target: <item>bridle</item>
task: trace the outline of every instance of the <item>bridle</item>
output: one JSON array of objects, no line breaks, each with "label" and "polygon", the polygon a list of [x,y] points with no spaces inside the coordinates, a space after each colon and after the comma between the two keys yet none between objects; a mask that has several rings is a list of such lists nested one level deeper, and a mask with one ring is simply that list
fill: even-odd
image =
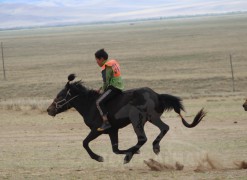
[{"label": "bridle", "polygon": [[70,88],[67,92],[66,96],[62,100],[55,102],[55,99],[54,102],[56,110],[57,112],[57,110],[62,108],[63,106],[68,105],[69,105],[70,102],[79,96],[80,95],[76,95],[68,100],[67,99],[68,96],[71,96],[70,92]]}]

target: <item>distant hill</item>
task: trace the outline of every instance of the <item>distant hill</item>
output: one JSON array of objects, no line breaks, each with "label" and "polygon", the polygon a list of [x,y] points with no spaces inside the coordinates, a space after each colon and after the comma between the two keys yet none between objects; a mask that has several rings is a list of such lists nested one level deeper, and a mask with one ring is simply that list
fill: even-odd
[{"label": "distant hill", "polygon": [[199,14],[191,15],[187,15],[169,16],[164,16],[148,18],[132,19],[121,20],[113,21],[94,21],[85,23],[81,22],[75,23],[67,23],[65,22],[61,23],[57,23],[45,25],[23,26],[10,27],[4,28],[6,27],[0,28],[0,31],[11,30],[30,29],[39,28],[56,27],[75,26],[88,25],[107,24],[122,23],[127,22],[131,23],[143,21],[151,21],[160,20],[173,19],[192,18],[201,17],[220,16],[232,15],[243,14],[247,14],[247,11],[238,11],[234,12],[218,13]]}]

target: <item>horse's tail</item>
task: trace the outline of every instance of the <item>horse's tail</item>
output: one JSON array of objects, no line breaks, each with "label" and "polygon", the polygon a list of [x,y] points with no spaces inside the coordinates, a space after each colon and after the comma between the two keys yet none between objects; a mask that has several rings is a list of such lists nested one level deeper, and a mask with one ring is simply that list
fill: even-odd
[{"label": "horse's tail", "polygon": [[200,123],[200,122],[206,114],[206,112],[202,109],[198,112],[193,121],[191,124],[187,123],[186,121],[181,114],[181,110],[185,112],[184,107],[182,103],[182,99],[178,97],[166,94],[160,94],[159,96],[159,100],[163,110],[165,111],[169,111],[173,109],[174,109],[175,112],[178,113],[182,120],[182,123],[188,128],[192,128],[196,126],[196,125]]}]

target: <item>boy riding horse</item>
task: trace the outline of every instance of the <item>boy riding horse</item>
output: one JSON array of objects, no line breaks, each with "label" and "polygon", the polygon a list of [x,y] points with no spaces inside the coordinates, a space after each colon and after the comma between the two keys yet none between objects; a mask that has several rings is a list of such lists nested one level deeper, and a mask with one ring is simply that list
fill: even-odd
[{"label": "boy riding horse", "polygon": [[99,131],[104,131],[112,127],[108,120],[107,114],[106,103],[117,96],[117,95],[121,94],[124,88],[123,81],[121,76],[120,67],[119,63],[115,60],[114,59],[108,60],[108,56],[107,52],[103,49],[99,49],[95,54],[95,58],[97,63],[101,68],[101,70],[103,81],[103,86],[99,89],[99,93],[101,89],[103,90],[103,94],[100,96],[96,102],[96,105],[98,109],[103,120],[103,124],[96,130]]}]

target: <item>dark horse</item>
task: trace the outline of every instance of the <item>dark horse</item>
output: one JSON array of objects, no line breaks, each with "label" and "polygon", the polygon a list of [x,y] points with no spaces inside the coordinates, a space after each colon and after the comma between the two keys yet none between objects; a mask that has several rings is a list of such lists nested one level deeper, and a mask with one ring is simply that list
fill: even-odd
[{"label": "dark horse", "polygon": [[[82,115],[86,124],[91,130],[90,132],[83,142],[83,146],[87,151],[91,158],[97,160],[95,161],[103,162],[103,157],[96,154],[89,148],[89,143],[102,134],[109,134],[113,152],[117,154],[125,154],[124,163],[128,163],[130,161],[134,154],[139,152],[139,150],[147,140],[144,129],[144,125],[148,121],[160,129],[160,133],[153,142],[153,150],[157,155],[160,151],[160,142],[169,129],[168,125],[161,121],[161,116],[164,111],[168,111],[174,109],[175,112],[178,113],[182,120],[182,122],[186,127],[191,128],[195,127],[202,119],[206,115],[202,108],[197,114],[191,124],[187,123],[179,111],[185,111],[180,98],[166,94],[158,94],[148,87],[129,90],[126,91],[107,104],[107,107],[109,111],[108,115],[112,128],[103,133],[97,131],[97,128],[101,126],[102,120],[96,106],[96,100],[99,98],[100,94],[93,90],[90,90],[83,85],[80,81],[72,82],[75,78],[75,74],[68,75],[68,81],[64,88],[58,94],[51,105],[48,107],[47,111],[49,115],[54,116],[59,113],[63,112],[73,107]],[[136,145],[126,150],[119,150],[118,145],[118,130],[126,126],[131,123],[137,136],[138,140]]]}]

